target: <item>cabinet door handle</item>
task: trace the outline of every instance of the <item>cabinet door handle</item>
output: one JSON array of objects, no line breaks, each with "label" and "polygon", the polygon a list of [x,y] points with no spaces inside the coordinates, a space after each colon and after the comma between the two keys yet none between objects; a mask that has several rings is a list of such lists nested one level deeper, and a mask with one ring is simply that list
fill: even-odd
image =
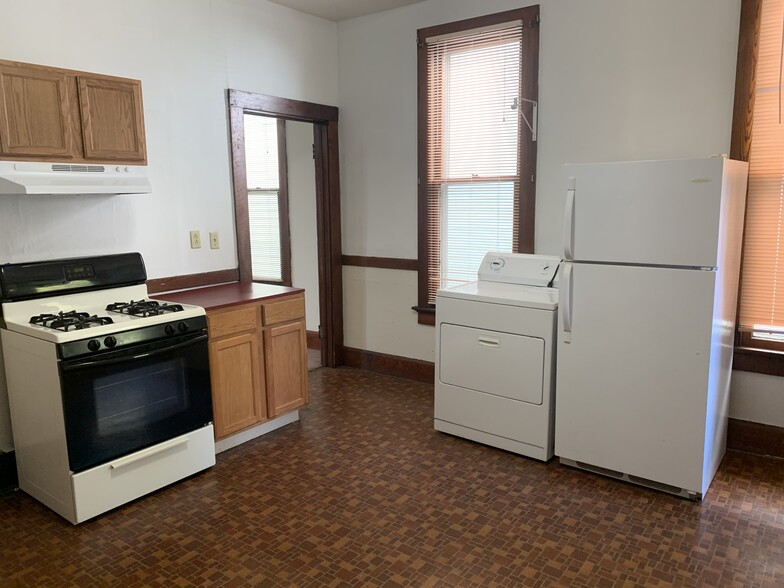
[{"label": "cabinet door handle", "polygon": [[497,339],[486,337],[479,337],[478,340],[479,345],[486,347],[491,347],[496,348],[500,346],[500,341]]}]

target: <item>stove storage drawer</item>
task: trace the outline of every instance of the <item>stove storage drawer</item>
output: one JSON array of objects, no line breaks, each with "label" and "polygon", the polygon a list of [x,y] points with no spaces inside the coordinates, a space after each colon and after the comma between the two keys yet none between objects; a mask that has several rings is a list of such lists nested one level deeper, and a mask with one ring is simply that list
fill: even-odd
[{"label": "stove storage drawer", "polygon": [[257,330],[259,326],[259,314],[258,307],[254,305],[237,310],[231,310],[227,312],[208,314],[209,334],[211,339],[215,339],[247,331],[252,332]]},{"label": "stove storage drawer", "polygon": [[92,468],[72,476],[75,512],[73,523],[79,523],[214,465],[215,457],[212,425],[202,428]]},{"label": "stove storage drawer", "polygon": [[288,300],[277,302],[265,303],[263,306],[263,322],[265,326],[279,324],[293,320],[305,318],[305,304],[304,297],[298,297]]}]

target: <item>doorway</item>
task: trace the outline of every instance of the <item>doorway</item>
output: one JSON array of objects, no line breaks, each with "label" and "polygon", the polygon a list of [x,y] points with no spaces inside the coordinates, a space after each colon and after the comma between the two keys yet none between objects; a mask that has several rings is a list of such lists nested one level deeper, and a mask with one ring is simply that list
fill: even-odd
[{"label": "doorway", "polygon": [[343,331],[342,284],[338,145],[338,111],[336,107],[229,89],[228,93],[234,193],[235,220],[240,281],[253,281],[245,140],[245,114],[255,114],[283,120],[311,123],[313,128],[313,155],[315,171],[316,231],[320,325],[319,334],[322,366],[336,367],[342,363]]}]

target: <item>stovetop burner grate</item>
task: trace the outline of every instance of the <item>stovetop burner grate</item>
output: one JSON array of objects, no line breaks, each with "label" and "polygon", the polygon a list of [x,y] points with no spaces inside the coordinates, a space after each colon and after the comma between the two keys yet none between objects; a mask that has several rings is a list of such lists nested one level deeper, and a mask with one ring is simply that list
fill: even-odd
[{"label": "stovetop burner grate", "polygon": [[37,315],[30,318],[30,323],[48,328],[65,332],[114,323],[112,319],[108,317],[101,317],[84,312],[70,311],[53,314],[49,313]]},{"label": "stovetop burner grate", "polygon": [[153,300],[143,300],[135,301],[131,300],[130,302],[116,302],[105,307],[107,311],[141,317],[155,316],[167,313],[176,312],[180,312],[184,310],[182,306],[178,304],[159,303]]}]

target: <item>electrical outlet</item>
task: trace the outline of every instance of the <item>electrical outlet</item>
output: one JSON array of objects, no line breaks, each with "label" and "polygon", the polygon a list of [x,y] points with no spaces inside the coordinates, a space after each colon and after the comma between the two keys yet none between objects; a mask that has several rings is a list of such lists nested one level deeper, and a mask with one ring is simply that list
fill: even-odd
[{"label": "electrical outlet", "polygon": [[219,249],[220,246],[219,241],[219,235],[217,231],[212,231],[214,232],[209,232],[210,248],[213,249]]},{"label": "electrical outlet", "polygon": [[196,249],[201,248],[201,244],[200,231],[196,230],[190,230],[190,245],[192,249]]}]

